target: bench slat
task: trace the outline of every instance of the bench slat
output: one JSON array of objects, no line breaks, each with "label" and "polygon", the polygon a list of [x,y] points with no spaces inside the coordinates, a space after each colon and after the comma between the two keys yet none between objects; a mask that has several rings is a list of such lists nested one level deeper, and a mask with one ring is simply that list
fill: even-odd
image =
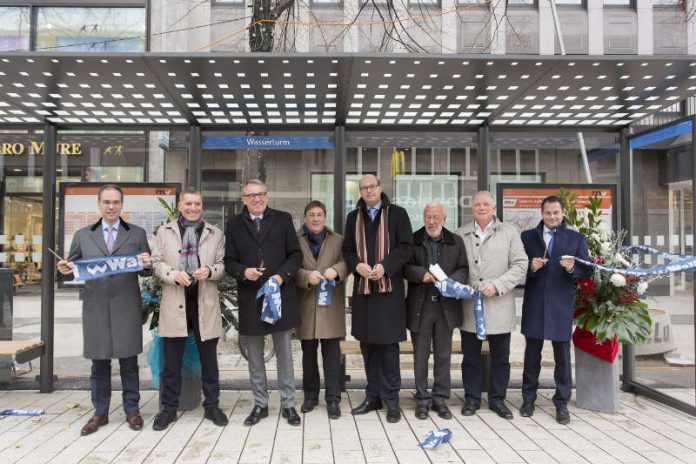
[{"label": "bench slat", "polygon": [[21,364],[39,357],[43,354],[45,345],[44,341],[38,340],[28,340],[24,341],[16,340],[8,340],[6,341],[0,341],[0,355],[4,355],[15,356],[15,361]]}]

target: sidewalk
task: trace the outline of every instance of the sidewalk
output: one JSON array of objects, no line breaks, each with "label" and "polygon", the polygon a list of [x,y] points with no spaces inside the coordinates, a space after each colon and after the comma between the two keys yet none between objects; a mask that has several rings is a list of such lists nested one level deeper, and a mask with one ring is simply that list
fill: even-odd
[{"label": "sidewalk", "polygon": [[[508,402],[516,414],[512,422],[501,419],[487,409],[487,404],[473,417],[461,417],[462,391],[456,391],[450,403],[454,416],[453,420],[442,420],[432,413],[427,421],[414,418],[415,403],[409,391],[401,390],[402,421],[396,424],[387,424],[383,412],[354,417],[348,411],[363,399],[363,392],[351,390],[341,404],[343,415],[339,420],[329,421],[323,405],[303,417],[302,427],[291,427],[279,415],[279,400],[276,391],[271,393],[270,416],[253,427],[245,427],[242,422],[251,409],[253,400],[249,391],[222,391],[221,407],[230,417],[230,424],[222,429],[203,419],[202,407],[185,413],[165,432],[156,432],[151,427],[158,401],[156,391],[142,391],[141,408],[146,424],[141,432],[131,431],[125,422],[119,392],[114,392],[109,424],[87,437],[80,437],[80,429],[92,413],[88,391],[57,391],[51,394],[41,394],[31,391],[0,391],[0,408],[46,409],[46,414],[39,417],[10,416],[0,420],[0,463],[11,463],[175,463],[419,463],[464,462],[480,464],[517,462],[542,463],[696,463],[696,419],[642,397],[623,394],[619,413],[612,415],[577,409],[571,402],[571,423],[565,426],[555,423],[550,390],[542,391],[533,418],[521,418],[515,409],[522,403],[519,390],[509,391]],[[453,433],[451,442],[431,451],[423,451],[417,446],[429,430],[448,427]],[[301,393],[296,400],[298,407],[302,400]]]}]

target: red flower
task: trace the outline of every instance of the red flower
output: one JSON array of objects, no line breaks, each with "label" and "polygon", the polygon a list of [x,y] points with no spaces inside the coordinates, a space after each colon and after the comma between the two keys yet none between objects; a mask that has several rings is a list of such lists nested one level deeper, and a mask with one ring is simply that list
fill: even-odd
[{"label": "red flower", "polygon": [[597,264],[604,264],[604,258],[603,258],[599,256],[596,256],[592,258],[592,261]]}]

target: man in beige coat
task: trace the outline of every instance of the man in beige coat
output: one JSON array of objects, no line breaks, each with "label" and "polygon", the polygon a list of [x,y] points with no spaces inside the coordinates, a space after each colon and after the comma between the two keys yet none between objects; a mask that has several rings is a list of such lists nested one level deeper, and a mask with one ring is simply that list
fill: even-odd
[{"label": "man in beige coat", "polygon": [[[514,225],[503,223],[495,217],[495,199],[489,191],[479,191],[472,197],[472,212],[475,220],[456,231],[464,240],[469,266],[469,284],[480,291],[483,295],[484,317],[491,358],[488,395],[489,408],[505,419],[513,419],[513,414],[504,402],[510,375],[509,355],[511,333],[516,327],[516,314],[514,296],[512,291],[526,274],[528,261],[518,230]],[[462,374],[465,393],[465,402],[461,411],[464,416],[472,416],[480,406],[481,400],[482,378],[481,340],[477,339],[472,300],[464,300],[464,323],[461,329],[463,359],[462,364]]]},{"label": "man in beige coat", "polygon": [[[338,419],[341,414],[339,404],[341,399],[340,386],[340,339],[345,337],[346,329],[343,282],[348,274],[347,266],[342,256],[343,237],[326,226],[326,207],[321,201],[311,201],[304,209],[304,224],[297,233],[303,256],[302,266],[297,272],[296,281],[302,324],[297,331],[297,335],[301,342],[303,354],[303,379],[304,401],[301,407],[301,412],[308,413],[318,404],[320,385],[317,351],[321,342],[325,387],[325,397],[329,419]],[[320,301],[317,296],[321,289],[332,281],[336,283],[329,303]]]},{"label": "man in beige coat", "polygon": [[175,420],[181,389],[181,368],[188,332],[193,330],[200,356],[202,385],[204,397],[205,418],[220,426],[226,426],[229,420],[219,407],[219,376],[216,347],[219,338],[223,332],[217,283],[224,275],[224,235],[220,229],[202,220],[202,197],[200,191],[190,188],[182,192],[178,203],[179,219],[161,226],[155,238],[156,250],[153,256],[154,275],[163,281],[158,333],[163,338],[165,359],[161,395],[162,409],[153,422],[154,430],[164,430]]}]

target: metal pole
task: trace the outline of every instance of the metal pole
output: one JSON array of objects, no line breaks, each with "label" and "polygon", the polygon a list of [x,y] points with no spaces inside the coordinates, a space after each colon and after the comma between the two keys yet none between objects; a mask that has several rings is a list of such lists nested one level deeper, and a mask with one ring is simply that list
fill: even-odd
[{"label": "metal pole", "polygon": [[[693,221],[696,221],[696,146],[696,116],[691,116],[692,128],[692,175],[691,173],[692,181],[692,234],[696,235],[694,232],[694,226]],[[693,307],[696,308],[696,285],[692,285],[693,299]],[[696,340],[696,325],[692,324],[694,333],[693,334],[694,340]],[[696,360],[696,346],[694,346],[694,350],[692,354]],[[692,254],[696,256],[696,248],[692,247]],[[693,370],[694,376],[694,381],[696,384],[696,369]],[[696,404],[696,393],[694,399],[695,402],[691,404]]]},{"label": "metal pole", "polygon": [[333,212],[334,210],[333,224],[334,230],[339,233],[343,233],[345,214],[345,171],[347,155],[347,151],[345,143],[345,126],[336,126],[334,132],[335,136],[334,147],[334,179]]},{"label": "metal pole", "polygon": [[56,170],[56,153],[57,131],[55,125],[47,124],[44,127],[43,191],[42,212],[43,216],[42,245],[41,339],[44,343],[44,350],[40,362],[40,371],[39,380],[41,393],[49,393],[53,391],[54,324],[54,299],[55,265],[54,256],[47,250],[55,248],[55,244]]},{"label": "metal pole", "polygon": [[563,37],[562,36],[561,27],[556,8],[555,0],[549,0],[554,24],[559,42],[560,47],[561,55],[566,55]]},{"label": "metal pole", "polygon": [[592,183],[592,178],[585,144],[584,137],[582,132],[578,131],[577,134],[579,144],[581,153],[581,156],[585,173],[586,179],[588,183]]},{"label": "metal pole", "polygon": [[200,126],[191,126],[190,131],[189,153],[188,162],[188,185],[200,191],[202,182],[202,135]]},{"label": "metal pole", "polygon": [[478,130],[478,143],[477,164],[478,174],[477,172],[478,183],[477,190],[481,191],[488,190],[490,181],[489,162],[490,155],[489,142],[489,130],[487,126],[481,126]]},{"label": "metal pole", "polygon": [[[620,166],[619,171],[621,182],[620,204],[621,208],[620,222],[619,227],[626,231],[626,240],[628,245],[632,239],[632,202],[633,176],[632,153],[628,141],[629,129],[622,129],[620,137]],[[623,367],[622,390],[627,391],[632,390],[631,382],[635,382],[635,353],[634,346],[630,345],[623,345]]]}]

